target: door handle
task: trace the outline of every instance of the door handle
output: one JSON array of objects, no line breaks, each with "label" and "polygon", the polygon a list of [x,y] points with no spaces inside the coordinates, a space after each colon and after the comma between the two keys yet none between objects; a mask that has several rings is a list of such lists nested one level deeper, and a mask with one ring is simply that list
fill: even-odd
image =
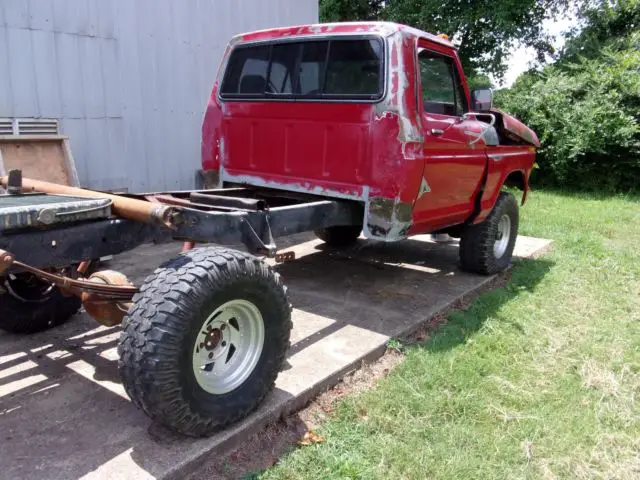
[{"label": "door handle", "polygon": [[443,129],[432,128],[431,130],[431,134],[434,135],[441,135],[445,132],[444,131]]}]

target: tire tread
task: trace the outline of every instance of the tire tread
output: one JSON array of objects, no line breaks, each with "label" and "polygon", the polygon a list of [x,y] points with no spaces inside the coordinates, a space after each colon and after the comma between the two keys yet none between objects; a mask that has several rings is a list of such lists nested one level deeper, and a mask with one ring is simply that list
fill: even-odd
[{"label": "tire tread", "polygon": [[[462,268],[465,270],[486,275],[490,275],[506,269],[510,263],[518,228],[518,206],[514,196],[506,192],[501,192],[489,216],[481,223],[467,227],[461,236],[459,253]],[[511,213],[511,239],[506,252],[501,258],[496,259],[493,252],[494,238],[498,222],[503,213]]]}]

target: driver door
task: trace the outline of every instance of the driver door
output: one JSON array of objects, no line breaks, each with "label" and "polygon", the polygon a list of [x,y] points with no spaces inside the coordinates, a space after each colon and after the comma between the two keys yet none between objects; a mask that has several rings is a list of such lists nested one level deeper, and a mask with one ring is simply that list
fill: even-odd
[{"label": "driver door", "polygon": [[481,136],[484,129],[482,124],[475,119],[463,116],[469,109],[469,98],[461,80],[462,74],[460,63],[453,50],[428,41],[422,41],[418,51],[420,104],[422,109],[421,116],[424,139],[423,151],[425,162],[420,190],[414,208],[414,219],[417,229],[422,232],[432,231],[463,222],[473,210],[475,197],[480,187],[487,160],[486,146]]}]

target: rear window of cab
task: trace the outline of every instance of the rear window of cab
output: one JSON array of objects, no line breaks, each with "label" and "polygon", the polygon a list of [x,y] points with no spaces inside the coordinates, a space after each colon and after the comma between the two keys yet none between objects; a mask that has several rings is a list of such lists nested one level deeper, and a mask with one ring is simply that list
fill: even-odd
[{"label": "rear window of cab", "polygon": [[382,97],[384,88],[383,63],[383,43],[381,38],[369,38],[292,41],[239,45],[233,49],[226,67],[220,91],[221,99],[272,100],[332,100],[375,101]]}]

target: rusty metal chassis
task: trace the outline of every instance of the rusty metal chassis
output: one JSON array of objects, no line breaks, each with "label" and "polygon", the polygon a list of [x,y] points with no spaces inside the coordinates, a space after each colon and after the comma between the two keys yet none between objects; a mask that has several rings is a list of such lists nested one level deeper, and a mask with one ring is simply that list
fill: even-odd
[{"label": "rusty metal chassis", "polygon": [[[362,222],[363,206],[355,202],[309,198],[294,203],[261,210],[228,206],[229,202],[223,202],[225,206],[196,204],[190,209],[183,197],[194,192],[170,192],[143,196],[148,200],[180,205],[181,219],[173,228],[118,218],[98,221],[92,221],[48,229],[31,229],[0,236],[0,249],[10,252],[20,262],[37,268],[62,267],[83,261],[121,253],[150,242],[158,243],[176,240],[237,246],[243,245],[252,253],[274,257],[277,249],[274,238],[337,225],[356,225]],[[205,193],[216,193],[210,190]]]}]

